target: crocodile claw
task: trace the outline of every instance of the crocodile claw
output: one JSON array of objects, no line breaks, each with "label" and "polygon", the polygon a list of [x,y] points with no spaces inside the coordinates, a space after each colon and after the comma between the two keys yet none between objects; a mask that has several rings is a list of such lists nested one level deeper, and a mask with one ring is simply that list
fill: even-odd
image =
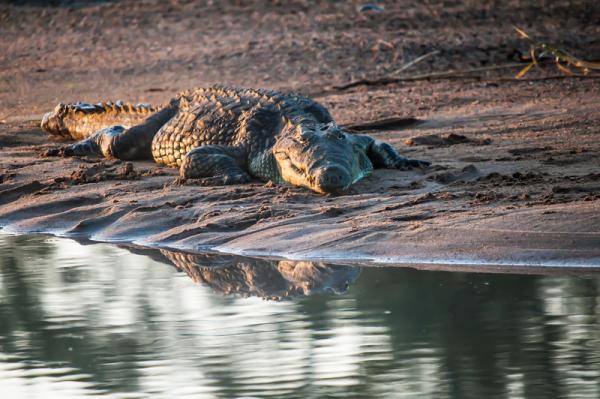
[{"label": "crocodile claw", "polygon": [[98,145],[93,141],[89,140],[85,140],[80,142],[64,147],[63,152],[64,156],[75,156],[98,155],[103,155]]}]

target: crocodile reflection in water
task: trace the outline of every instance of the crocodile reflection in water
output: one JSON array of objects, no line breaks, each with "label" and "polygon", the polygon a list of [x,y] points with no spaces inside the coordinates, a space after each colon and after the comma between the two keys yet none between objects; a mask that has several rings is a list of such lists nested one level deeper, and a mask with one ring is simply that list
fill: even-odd
[{"label": "crocodile reflection in water", "polygon": [[180,270],[186,273],[194,282],[208,286],[215,291],[226,295],[233,294],[244,296],[254,296],[277,300],[325,292],[339,294],[345,293],[351,283],[357,279],[360,273],[360,267],[326,265],[319,262],[279,260],[272,260],[230,255],[214,254],[210,253],[202,254],[186,253],[160,249],[160,254]]}]

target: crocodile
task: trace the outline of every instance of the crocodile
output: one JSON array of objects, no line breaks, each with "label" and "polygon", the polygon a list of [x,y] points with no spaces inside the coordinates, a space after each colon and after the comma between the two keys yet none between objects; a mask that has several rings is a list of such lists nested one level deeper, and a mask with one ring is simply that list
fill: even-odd
[{"label": "crocodile", "polygon": [[100,103],[96,104],[79,103],[61,104],[43,117],[41,127],[49,133],[81,141],[62,148],[64,156],[83,155],[96,155],[123,160],[151,159],[162,165],[178,167],[181,180],[198,179],[208,184],[236,184],[249,182],[253,179],[303,186],[321,194],[337,194],[345,192],[351,185],[371,173],[374,168],[389,168],[400,169],[429,166],[429,162],[404,158],[391,145],[366,135],[353,134],[337,125],[328,110],[316,101],[298,94],[267,90],[214,86],[183,91],[163,106],[154,108],[147,104]]}]

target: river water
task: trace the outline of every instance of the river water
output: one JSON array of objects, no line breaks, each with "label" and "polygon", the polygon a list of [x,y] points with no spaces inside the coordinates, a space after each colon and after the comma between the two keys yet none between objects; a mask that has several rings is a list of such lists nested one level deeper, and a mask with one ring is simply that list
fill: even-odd
[{"label": "river water", "polygon": [[446,398],[599,398],[600,390],[600,275],[575,276],[560,272],[544,275],[422,271],[405,268],[352,267],[303,262],[282,262],[213,255],[192,255],[118,247],[104,244],[83,245],[70,240],[37,236],[0,236],[0,385],[2,398],[85,398],[90,397],[135,398],[232,398],[417,397]]}]

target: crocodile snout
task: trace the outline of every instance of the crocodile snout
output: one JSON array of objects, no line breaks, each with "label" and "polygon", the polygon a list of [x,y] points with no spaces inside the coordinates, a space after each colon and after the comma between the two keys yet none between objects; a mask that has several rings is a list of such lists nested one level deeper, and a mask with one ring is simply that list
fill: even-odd
[{"label": "crocodile snout", "polygon": [[339,193],[346,189],[351,183],[351,177],[349,172],[340,166],[331,165],[319,169],[317,173],[316,180],[320,189],[326,193]]}]

